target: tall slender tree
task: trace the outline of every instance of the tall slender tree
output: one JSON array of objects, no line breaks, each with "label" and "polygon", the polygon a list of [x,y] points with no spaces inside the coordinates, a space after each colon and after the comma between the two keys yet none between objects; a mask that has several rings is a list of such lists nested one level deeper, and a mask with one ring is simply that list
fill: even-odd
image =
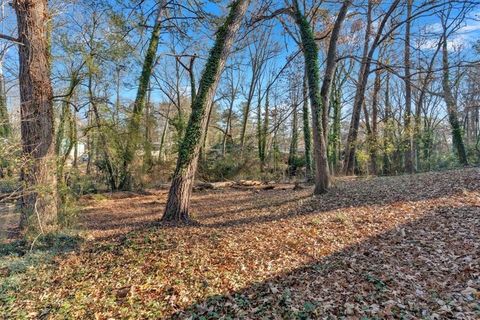
[{"label": "tall slender tree", "polygon": [[[452,90],[452,85],[450,79],[450,70],[448,44],[448,16],[441,15],[442,33],[442,81],[443,95],[447,109],[448,116],[452,132],[453,145],[456,151],[459,162],[464,165],[468,165],[468,161],[463,138],[463,131],[457,113],[457,105]],[[451,6],[447,14],[449,14],[452,10]]]},{"label": "tall slender tree", "polygon": [[405,142],[405,151],[404,155],[405,161],[405,171],[409,173],[414,173],[413,144],[412,112],[412,100],[411,67],[411,53],[410,49],[411,27],[411,21],[413,0],[406,0],[407,4],[407,14],[405,30],[404,59],[405,67],[404,65],[405,73],[405,107],[404,120]]},{"label": "tall slender tree", "polygon": [[348,0],[344,1],[338,15],[332,30],[327,55],[324,79],[320,90],[320,81],[318,55],[318,49],[312,29],[308,21],[304,15],[300,10],[298,0],[293,0],[294,17],[300,31],[302,45],[308,82],[308,88],[312,113],[312,123],[314,147],[314,158],[316,166],[315,175],[315,188],[314,193],[318,194],[326,192],[329,186],[330,182],[328,163],[327,148],[325,129],[322,119],[322,112],[323,108],[328,108],[331,84],[336,65],[336,51],[338,39],[342,25],[351,2]]},{"label": "tall slender tree", "polygon": [[[365,91],[366,91],[373,57],[374,53],[380,44],[387,38],[385,34],[382,38],[382,35],[385,27],[390,17],[397,8],[401,0],[394,0],[390,5],[380,21],[380,22],[375,35],[370,45],[371,30],[373,23],[372,15],[374,3],[374,0],[369,0],[367,14],[367,24],[362,58],[358,80],[353,106],[352,116],[349,131],[345,148],[345,157],[344,170],[345,174],[353,174],[354,170],[356,146],[360,121],[361,112],[365,97]],[[389,33],[393,32],[393,27],[389,32]]]},{"label": "tall slender tree", "polygon": [[141,74],[139,81],[136,98],[133,107],[133,112],[130,119],[128,128],[129,132],[129,137],[125,149],[122,178],[120,185],[120,189],[131,189],[132,177],[130,170],[130,166],[133,160],[136,148],[141,140],[140,133],[140,125],[148,99],[149,85],[155,62],[160,36],[162,23],[161,25],[167,0],[161,0],[158,6],[156,20],[150,38],[148,47],[145,56]]},{"label": "tall slender tree", "polygon": [[308,83],[307,77],[305,72],[302,83],[302,96],[303,100],[302,107],[303,132],[304,140],[305,158],[306,180],[310,182],[313,176],[313,171],[311,153],[311,143],[312,143],[310,123],[309,109],[308,98]]}]

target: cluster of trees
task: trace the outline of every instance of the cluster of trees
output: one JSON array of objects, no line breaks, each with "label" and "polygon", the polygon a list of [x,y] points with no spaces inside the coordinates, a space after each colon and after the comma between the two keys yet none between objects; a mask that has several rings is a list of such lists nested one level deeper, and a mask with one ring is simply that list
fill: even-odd
[{"label": "cluster of trees", "polygon": [[[479,48],[466,42],[474,42],[476,34],[478,1],[346,0],[335,3],[309,0],[261,1],[238,0],[224,1],[130,0],[102,1],[74,0],[50,3],[45,0],[14,0],[10,5],[16,17],[3,17],[3,25],[14,19],[18,27],[2,34],[0,89],[0,133],[3,153],[19,139],[22,148],[15,156],[24,160],[20,166],[22,226],[45,232],[57,228],[59,213],[70,192],[104,183],[111,190],[127,190],[168,180],[171,184],[163,221],[188,222],[190,197],[196,175],[206,179],[227,179],[239,176],[251,176],[265,180],[296,177],[314,182],[316,194],[327,192],[332,175],[413,173],[456,164],[464,165],[480,162],[479,89],[477,83],[480,66],[476,60]],[[17,174],[10,161],[1,160],[0,176]],[[19,91],[19,122],[15,125],[15,95]]]}]

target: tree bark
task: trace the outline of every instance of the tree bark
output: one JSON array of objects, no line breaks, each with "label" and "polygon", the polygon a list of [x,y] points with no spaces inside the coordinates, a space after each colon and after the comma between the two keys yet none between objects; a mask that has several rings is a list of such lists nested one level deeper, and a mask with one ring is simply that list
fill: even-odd
[{"label": "tree bark", "polygon": [[370,170],[371,174],[376,175],[378,174],[377,154],[378,148],[378,98],[381,87],[381,71],[380,69],[376,71],[373,91],[372,102],[372,120],[371,131],[369,139],[370,144],[369,149],[370,147]]},{"label": "tree bark", "polygon": [[305,75],[303,81],[303,88],[302,92],[303,96],[303,132],[304,138],[305,154],[306,180],[311,181],[313,176],[313,172],[311,154],[311,142],[312,140],[311,135],[309,111],[308,98],[308,81],[307,76],[305,71]]},{"label": "tree bark", "polygon": [[322,119],[324,139],[328,140],[328,110],[330,94],[332,83],[337,63],[337,46],[338,40],[342,26],[347,14],[349,8],[351,4],[351,0],[344,0],[338,14],[331,32],[329,44],[325,62],[326,66],[325,68],[323,82],[320,90],[320,94],[322,102],[323,110],[322,115]]},{"label": "tree bark", "polygon": [[147,100],[149,86],[151,74],[152,74],[160,37],[161,26],[161,22],[166,4],[166,0],[161,0],[158,5],[156,21],[151,35],[148,48],[145,57],[140,78],[132,115],[130,119],[128,128],[129,132],[129,138],[127,142],[125,150],[122,177],[120,188],[126,190],[131,189],[132,183],[132,176],[130,170],[130,165],[133,160],[136,149],[140,140],[140,126],[143,113]]},{"label": "tree bark", "polygon": [[449,69],[448,47],[448,43],[446,34],[446,30],[444,29],[443,37],[442,50],[442,71],[443,75],[442,80],[442,85],[444,93],[444,98],[447,108],[448,116],[452,131],[452,135],[453,145],[456,150],[457,155],[459,162],[463,165],[468,165],[468,161],[464,144],[463,139],[463,131],[460,124],[457,113],[457,107],[455,99],[452,92],[450,80]]},{"label": "tree bark", "polygon": [[[3,74],[3,70],[0,70],[0,137],[5,138],[6,138],[10,135],[11,131],[11,127],[8,113],[6,96],[5,83],[5,79]],[[0,68],[2,68],[1,61],[0,63]]]},{"label": "tree bark", "polygon": [[336,64],[336,49],[339,34],[349,6],[351,1],[344,1],[336,20],[331,34],[327,57],[324,80],[320,90],[320,83],[318,54],[318,49],[312,29],[309,23],[305,17],[300,11],[298,0],[294,0],[293,3],[295,19],[298,26],[299,26],[309,86],[309,93],[312,112],[312,122],[314,146],[314,157],[316,165],[315,178],[315,186],[314,193],[317,194],[325,193],[329,187],[330,183],[326,137],[326,125],[322,117],[322,113],[323,108],[328,108],[331,83]]},{"label": "tree bark", "polygon": [[298,138],[298,110],[297,112],[298,107],[297,98],[292,101],[294,106],[291,132],[291,136],[289,152],[288,163],[289,176],[296,176],[297,166],[297,160]]},{"label": "tree bark", "polygon": [[330,183],[327,152],[326,144],[323,132],[322,118],[322,108],[327,106],[322,106],[322,100],[320,94],[320,81],[318,55],[318,49],[312,29],[306,18],[300,11],[298,1],[294,0],[294,16],[300,31],[308,82],[308,87],[312,116],[312,123],[314,147],[314,158],[316,167],[315,174],[315,186],[314,193],[317,194],[325,193],[329,187]]},{"label": "tree bark", "polygon": [[412,116],[412,91],[410,65],[410,35],[412,8],[412,0],[406,0],[407,4],[407,17],[405,31],[405,47],[404,51],[405,71],[405,112],[404,119],[405,141],[405,150],[404,154],[405,160],[405,171],[408,173],[414,173],[413,148],[413,133],[411,124]]},{"label": "tree bark", "polygon": [[372,24],[372,19],[373,1],[369,1],[367,17],[367,27],[363,55],[354,102],[349,132],[345,149],[345,158],[344,171],[346,175],[352,175],[354,172],[355,156],[361,110],[365,97],[365,93],[367,86],[373,55],[380,42],[381,35],[388,20],[399,4],[400,0],[394,0],[387,11],[384,15],[380,23],[374,39],[369,47],[369,41]]},{"label": "tree bark", "polygon": [[22,147],[23,153],[29,161],[28,166],[22,169],[21,178],[24,184],[24,193],[20,199],[21,213],[21,228],[43,233],[54,231],[57,227],[57,199],[54,140],[53,93],[50,78],[48,32],[47,28],[48,12],[47,0],[16,0],[12,3],[16,13],[20,46],[18,45],[20,70],[19,77],[21,112],[21,125]]},{"label": "tree bark", "polygon": [[221,74],[237,33],[249,4],[251,0],[234,0],[230,6],[230,12],[225,21],[217,32],[215,43],[209,54],[207,62],[200,81],[196,98],[193,104],[188,126],[180,148],[177,163],[169,193],[166,207],[162,219],[163,221],[186,222],[190,220],[189,211],[189,207],[193,184],[198,162],[199,153],[207,125],[207,119]]}]

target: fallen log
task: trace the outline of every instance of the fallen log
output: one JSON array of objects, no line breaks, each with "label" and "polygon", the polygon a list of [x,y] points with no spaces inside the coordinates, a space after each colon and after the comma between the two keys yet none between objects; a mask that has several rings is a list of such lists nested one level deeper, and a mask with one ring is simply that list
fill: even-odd
[{"label": "fallen log", "polygon": [[261,181],[251,180],[241,180],[236,184],[243,186],[257,186],[262,185],[262,183]]},{"label": "fallen log", "polygon": [[209,190],[225,188],[230,187],[234,185],[234,182],[230,181],[223,181],[221,182],[201,182],[196,184],[195,187],[196,190]]}]

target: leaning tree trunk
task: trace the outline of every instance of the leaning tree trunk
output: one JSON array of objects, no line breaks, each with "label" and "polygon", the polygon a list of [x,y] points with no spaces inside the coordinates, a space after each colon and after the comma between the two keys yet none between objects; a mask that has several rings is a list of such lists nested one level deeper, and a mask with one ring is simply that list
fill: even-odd
[{"label": "leaning tree trunk", "polygon": [[324,139],[327,140],[328,138],[328,110],[330,94],[333,79],[336,68],[337,62],[337,45],[343,23],[346,17],[348,9],[351,4],[352,0],[344,0],[341,8],[340,9],[333,27],[331,32],[329,44],[325,63],[326,65],[324,73],[323,82],[320,91],[320,95],[324,111],[322,114],[322,119]]},{"label": "leaning tree trunk", "polygon": [[141,139],[140,134],[140,126],[143,115],[143,111],[146,105],[149,88],[150,78],[153,70],[160,37],[161,26],[161,22],[166,4],[166,0],[162,0],[158,5],[159,6],[155,23],[146,53],[138,86],[137,93],[133,108],[133,113],[129,121],[128,129],[129,137],[125,148],[122,178],[120,185],[120,189],[127,190],[131,189],[132,181],[132,176],[130,170],[130,166],[134,158],[136,149]]},{"label": "leaning tree trunk", "polygon": [[27,165],[22,169],[21,178],[24,184],[24,192],[20,200],[21,212],[21,228],[41,233],[54,231],[57,227],[57,202],[54,139],[53,94],[50,78],[47,26],[48,11],[47,0],[17,0],[12,3],[17,17],[19,40],[19,60],[20,70],[19,75],[21,114],[21,130],[23,155],[28,159]]},{"label": "leaning tree trunk", "polygon": [[368,18],[361,66],[352,111],[352,116],[347,141],[345,148],[345,154],[344,173],[351,176],[354,172],[356,147],[360,121],[360,117],[362,106],[364,102],[370,71],[373,56],[376,49],[381,42],[381,37],[386,24],[390,17],[396,9],[400,1],[401,0],[394,0],[391,4],[387,12],[383,16],[371,45],[369,47],[370,34],[373,23],[372,19],[373,1],[370,0],[368,5],[367,20]]},{"label": "leaning tree trunk", "polygon": [[239,28],[249,4],[251,0],[234,0],[230,6],[230,12],[222,26],[218,29],[215,42],[213,47],[210,51],[208,59],[200,81],[197,95],[193,104],[188,126],[180,148],[177,163],[169,193],[166,207],[162,219],[164,221],[184,222],[189,221],[189,207],[193,184],[198,162],[199,154],[207,124],[207,119],[221,74]]},{"label": "leaning tree trunk", "polygon": [[372,25],[372,1],[368,1],[367,21],[362,58],[354,101],[350,126],[345,147],[344,173],[351,176],[354,172],[354,168],[356,147],[356,141],[358,134],[358,129],[360,121],[360,115],[368,79],[370,65],[368,60],[370,36]]}]

